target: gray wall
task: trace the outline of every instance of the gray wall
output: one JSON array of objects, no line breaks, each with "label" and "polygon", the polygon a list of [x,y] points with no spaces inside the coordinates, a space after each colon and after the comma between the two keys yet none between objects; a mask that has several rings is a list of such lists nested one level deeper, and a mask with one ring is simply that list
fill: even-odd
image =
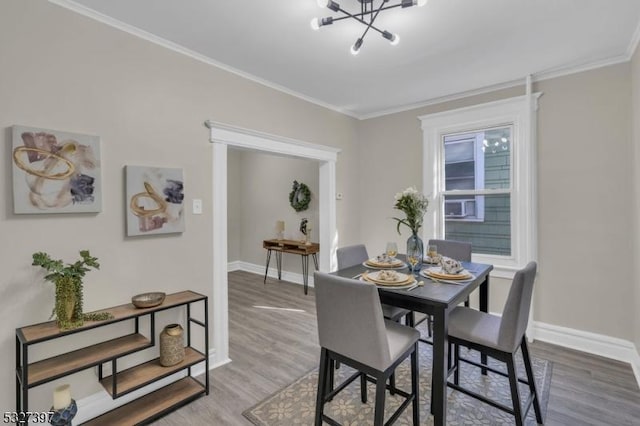
[{"label": "gray wall", "polygon": [[[319,163],[312,161],[282,157],[254,152],[229,150],[239,158],[237,187],[232,190],[231,181],[229,185],[229,200],[235,197],[238,201],[229,204],[229,246],[238,244],[239,248],[238,258],[229,260],[238,260],[264,266],[267,252],[262,248],[262,240],[276,237],[276,221],[281,220],[285,221],[285,239],[303,240],[303,236],[299,230],[300,220],[305,217],[310,221],[312,241],[318,242],[318,217]],[[308,209],[302,212],[297,212],[290,206],[288,198],[294,180],[305,183],[310,189],[312,198]],[[302,272],[300,256],[283,255],[283,270],[298,273]],[[275,259],[271,259],[270,267],[276,268]],[[234,210],[230,205],[234,203]],[[235,233],[231,232],[236,227]]]},{"label": "gray wall", "polygon": [[[630,230],[633,223],[633,207],[631,131],[631,65],[626,63],[541,82],[534,85],[534,91],[543,92],[538,113],[538,205],[539,276],[536,286],[534,316],[536,320],[555,325],[631,340],[635,338],[635,305],[629,296],[634,290],[632,278],[634,257]],[[358,136],[363,147],[361,154],[360,205],[368,214],[361,217],[360,230],[363,240],[369,247],[381,249],[387,240],[406,241],[407,235],[398,236],[391,220],[394,193],[411,185],[420,187],[422,179],[422,133],[418,116],[426,114],[523,94],[525,89],[520,87],[372,119],[360,123]],[[491,310],[501,311],[509,281],[496,278],[492,283]],[[596,245],[609,257],[615,255],[618,268],[605,267],[601,262],[593,262]],[[366,166],[379,164],[393,168],[387,179],[380,179],[378,168]]]},{"label": "gray wall", "polygon": [[640,166],[640,131],[640,47],[637,47],[631,63],[632,89],[633,103],[632,113],[634,156],[634,175],[633,182],[635,185],[635,208],[634,212],[635,222],[635,234],[634,232],[635,250],[633,260],[635,266],[633,284],[635,296],[635,307],[634,311],[638,314],[635,320],[635,347],[640,349]]},{"label": "gray wall", "polygon": [[[355,119],[301,100],[192,59],[44,1],[7,0],[0,2],[0,141],[3,151],[0,174],[3,178],[0,187],[0,270],[1,308],[0,358],[6,367],[1,370],[0,406],[8,410],[14,407],[14,328],[47,320],[53,306],[54,289],[43,281],[43,274],[31,265],[31,253],[41,250],[68,261],[75,260],[79,249],[87,248],[100,259],[102,269],[87,274],[84,299],[86,311],[127,303],[134,294],[154,290],[172,292],[189,289],[212,296],[212,213],[212,148],[203,122],[208,119],[310,142],[342,148],[336,176],[341,183],[350,177],[355,151]],[[101,136],[102,174],[104,185],[103,212],[96,214],[14,216],[12,203],[10,126],[14,124],[20,124]],[[189,208],[186,213],[186,233],[173,235],[125,239],[125,211],[123,167],[128,164],[179,167],[184,169],[186,206],[196,197],[204,200],[204,215],[192,215]],[[81,398],[99,391],[92,369],[62,380],[71,384],[74,397]],[[340,204],[338,232],[348,236],[357,225],[356,202],[346,199]],[[31,394],[34,411],[50,408],[53,383],[39,387]],[[65,346],[88,343],[96,334],[61,341]],[[60,350],[60,346],[44,346],[35,356]]]}]

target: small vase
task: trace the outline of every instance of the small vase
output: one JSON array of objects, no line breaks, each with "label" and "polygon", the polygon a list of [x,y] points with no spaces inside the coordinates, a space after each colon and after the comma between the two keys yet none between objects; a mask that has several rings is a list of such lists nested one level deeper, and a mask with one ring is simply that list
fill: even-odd
[{"label": "small vase", "polygon": [[422,239],[417,235],[417,232],[414,232],[407,241],[407,247],[406,254],[409,265],[410,270],[414,273],[418,273],[421,269],[423,264],[423,260],[424,246]]},{"label": "small vase", "polygon": [[68,276],[56,281],[56,294],[55,313],[57,320],[57,324],[59,328],[64,329],[74,328],[82,324],[82,317],[73,316],[82,300],[78,298],[78,287],[82,284]]},{"label": "small vase", "polygon": [[165,367],[172,366],[181,362],[185,356],[185,352],[183,334],[183,329],[180,324],[168,324],[163,330],[160,335],[160,364]]}]

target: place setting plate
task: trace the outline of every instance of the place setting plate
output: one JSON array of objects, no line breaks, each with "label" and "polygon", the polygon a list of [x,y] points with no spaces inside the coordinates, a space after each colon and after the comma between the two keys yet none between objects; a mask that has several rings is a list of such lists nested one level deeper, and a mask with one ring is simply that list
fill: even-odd
[{"label": "place setting plate", "polygon": [[372,283],[382,287],[401,289],[407,288],[415,285],[416,281],[413,275],[400,273],[395,271],[391,274],[387,271],[378,271],[366,272],[361,275],[360,280]]},{"label": "place setting plate", "polygon": [[444,281],[449,281],[457,283],[461,283],[473,280],[475,276],[465,269],[456,274],[452,274],[444,272],[441,267],[430,267],[420,271],[420,275],[421,275],[427,278]]},{"label": "place setting plate", "polygon": [[371,258],[363,262],[362,265],[368,268],[379,269],[402,269],[408,266],[406,263],[398,259],[394,259],[393,261],[387,260],[379,260],[375,258]]}]

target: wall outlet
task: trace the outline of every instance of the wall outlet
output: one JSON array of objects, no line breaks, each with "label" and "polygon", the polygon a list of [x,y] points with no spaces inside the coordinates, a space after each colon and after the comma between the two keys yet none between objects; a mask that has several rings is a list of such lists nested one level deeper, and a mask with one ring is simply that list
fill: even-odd
[{"label": "wall outlet", "polygon": [[192,206],[193,215],[194,214],[202,214],[202,200],[200,199],[193,199]]}]

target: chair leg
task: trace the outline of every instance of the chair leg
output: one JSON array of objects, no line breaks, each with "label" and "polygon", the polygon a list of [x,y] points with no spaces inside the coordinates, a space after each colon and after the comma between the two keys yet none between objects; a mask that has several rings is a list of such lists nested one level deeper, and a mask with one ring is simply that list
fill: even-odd
[{"label": "chair leg", "polygon": [[431,337],[432,337],[432,317],[431,315],[427,315],[427,320],[428,336]]},{"label": "chair leg", "polygon": [[[325,390],[326,394],[328,394],[334,389],[335,377],[335,371],[333,371],[337,368],[335,366],[338,362],[333,359],[329,358],[327,362],[328,366],[327,367],[327,373],[326,371],[327,376]],[[329,401],[333,400],[331,398]]]},{"label": "chair leg", "polygon": [[415,328],[415,313],[412,311],[406,315],[405,318],[405,325],[406,325],[413,328],[414,326]]},{"label": "chair leg", "polygon": [[454,360],[454,383],[459,386],[459,382],[460,358],[460,345],[456,344],[454,346],[454,352],[453,356]]},{"label": "chair leg", "polygon": [[522,354],[527,376],[527,380],[529,383],[529,388],[532,395],[534,395],[533,403],[537,424],[542,424],[543,423],[540,405],[534,377],[532,367],[531,361],[526,340],[526,336],[524,336],[521,344]]},{"label": "chair leg", "polygon": [[318,383],[316,404],[315,421],[315,426],[321,426],[323,422],[323,414],[324,400],[325,392],[327,384],[327,378],[329,366],[329,361],[327,351],[325,348],[321,348],[321,353],[319,369]]},{"label": "chair leg", "polygon": [[376,377],[376,390],[375,407],[374,422],[374,426],[383,426],[384,422],[384,414],[386,391],[386,381],[384,376]]},{"label": "chair leg", "polygon": [[506,361],[510,385],[515,419],[516,421],[516,426],[523,426],[524,420],[522,415],[522,411],[518,386],[518,379],[517,372],[515,368],[515,357],[513,353],[508,356]]},{"label": "chair leg", "polygon": [[390,393],[391,395],[395,395],[396,386],[395,379],[395,373],[392,373],[390,377],[389,376]]},{"label": "chair leg", "polygon": [[367,380],[366,375],[365,373],[361,373],[360,377],[361,395],[361,400],[363,404],[368,402],[367,401]]},{"label": "chair leg", "polygon": [[467,298],[464,303],[465,308],[466,307],[470,307],[470,302],[469,298]]},{"label": "chair leg", "polygon": [[420,424],[419,419],[419,363],[418,342],[416,342],[414,346],[414,351],[411,356],[411,360],[412,368],[411,373],[412,389],[412,393],[414,396],[412,410],[413,408],[413,425],[416,426]]}]

